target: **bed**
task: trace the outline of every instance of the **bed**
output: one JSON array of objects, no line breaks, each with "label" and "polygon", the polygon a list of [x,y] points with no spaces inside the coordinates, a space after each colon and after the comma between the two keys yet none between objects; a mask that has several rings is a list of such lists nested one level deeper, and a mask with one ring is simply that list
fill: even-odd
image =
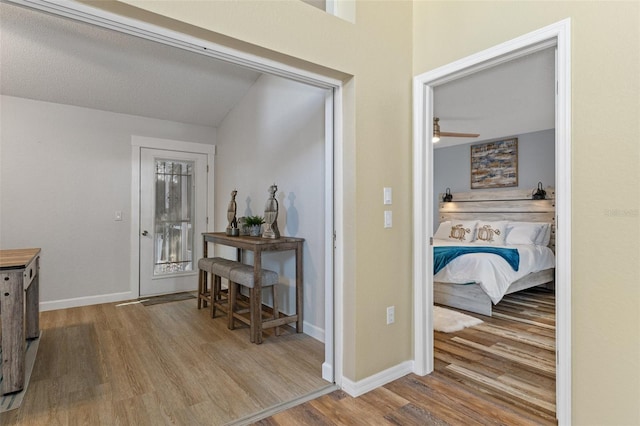
[{"label": "bed", "polygon": [[504,295],[541,285],[553,289],[555,274],[555,192],[553,188],[546,188],[547,199],[533,201],[530,190],[500,190],[454,193],[452,202],[441,202],[439,206],[440,223],[433,240],[434,250],[434,302],[439,304],[491,316],[493,305],[498,303]]}]

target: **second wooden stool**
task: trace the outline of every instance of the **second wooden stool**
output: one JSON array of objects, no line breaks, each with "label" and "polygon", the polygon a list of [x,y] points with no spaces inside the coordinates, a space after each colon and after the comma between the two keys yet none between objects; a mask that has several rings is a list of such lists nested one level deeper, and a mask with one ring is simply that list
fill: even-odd
[{"label": "second wooden stool", "polygon": [[[253,266],[240,264],[240,265],[231,269],[229,283],[228,325],[230,329],[234,329],[234,321],[238,320],[250,326],[250,342],[256,342],[257,332],[257,321],[263,324],[262,315],[262,300],[258,300],[255,294],[254,271]],[[270,287],[272,289],[273,301],[273,311],[272,316],[273,320],[279,319],[279,315],[276,286],[279,281],[279,277],[277,273],[266,269],[261,269],[261,287],[266,288]],[[237,285],[241,285],[249,289],[249,308],[242,310],[237,309]],[[275,336],[279,335],[279,328],[275,325]],[[249,312],[249,319],[242,315]]]}]

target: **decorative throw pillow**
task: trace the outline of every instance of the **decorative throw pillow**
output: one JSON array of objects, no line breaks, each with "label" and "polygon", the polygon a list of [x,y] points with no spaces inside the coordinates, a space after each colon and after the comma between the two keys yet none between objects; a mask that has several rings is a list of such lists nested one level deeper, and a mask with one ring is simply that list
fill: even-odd
[{"label": "decorative throw pillow", "polygon": [[453,241],[464,243],[469,243],[474,241],[476,233],[476,229],[477,221],[470,221],[452,220],[449,229],[449,234],[446,240]]},{"label": "decorative throw pillow", "polygon": [[507,226],[506,244],[520,244],[533,245],[537,244],[540,233],[543,232],[546,224],[542,223],[528,222],[510,222]]},{"label": "decorative throw pillow", "polygon": [[503,245],[505,242],[507,221],[479,221],[477,225],[476,243],[490,245]]}]

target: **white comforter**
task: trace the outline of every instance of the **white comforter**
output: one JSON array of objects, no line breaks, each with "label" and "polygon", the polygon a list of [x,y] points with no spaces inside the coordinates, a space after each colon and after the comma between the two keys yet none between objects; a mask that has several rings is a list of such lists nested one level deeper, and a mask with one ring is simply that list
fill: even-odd
[{"label": "white comforter", "polygon": [[[505,259],[495,254],[483,253],[466,254],[456,258],[434,276],[434,281],[439,282],[462,284],[475,282],[483,289],[495,305],[502,299],[511,283],[530,273],[536,272],[555,267],[555,257],[553,251],[547,247],[535,245],[506,245],[501,247],[518,249],[520,258],[519,271],[514,271]],[[462,246],[459,244],[442,240],[434,240],[434,246]],[[461,245],[464,246],[479,246],[473,244]]]}]

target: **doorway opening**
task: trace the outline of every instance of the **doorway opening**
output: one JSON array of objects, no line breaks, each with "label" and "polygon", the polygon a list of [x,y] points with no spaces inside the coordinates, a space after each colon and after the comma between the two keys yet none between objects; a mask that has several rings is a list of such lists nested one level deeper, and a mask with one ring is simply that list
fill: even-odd
[{"label": "doorway opening", "polygon": [[[99,10],[80,3],[70,2],[62,5],[34,0],[15,1],[15,3],[49,13],[62,16],[178,48],[187,51],[244,66],[269,75],[273,75],[322,89],[327,93],[324,103],[324,145],[318,152],[323,161],[324,199],[323,211],[325,220],[323,228],[324,244],[321,248],[324,254],[323,263],[315,266],[324,272],[324,278],[321,283],[324,297],[323,318],[324,323],[325,361],[322,367],[322,376],[325,380],[339,383],[341,374],[341,349],[338,345],[340,341],[341,318],[334,314],[334,302],[338,307],[341,302],[340,282],[341,272],[342,241],[333,238],[335,228],[339,232],[342,220],[340,197],[333,194],[340,194],[342,190],[342,175],[339,168],[342,129],[341,125],[342,82],[336,79],[242,52],[159,27]],[[137,250],[132,249],[131,258],[130,293],[117,296],[122,299],[130,299],[139,297]],[[140,227],[132,225],[132,238],[139,239]],[[263,200],[256,200],[254,206],[257,212],[261,209]],[[214,219],[210,219],[208,230],[213,230]],[[295,198],[287,198],[285,202],[295,204]],[[134,213],[131,221],[139,219]]]},{"label": "doorway opening", "polygon": [[434,369],[432,316],[433,296],[433,252],[430,239],[434,232],[433,225],[434,192],[433,183],[433,149],[430,138],[433,133],[434,103],[434,88],[445,83],[550,47],[556,47],[556,113],[555,117],[556,199],[556,402],[556,416],[561,423],[571,423],[571,340],[570,336],[571,292],[571,186],[570,59],[570,20],[565,20],[415,77],[414,85],[414,227],[417,237],[414,242],[414,323],[415,373],[421,375],[429,374]]},{"label": "doorway opening", "polygon": [[[131,251],[138,256],[132,256],[131,280],[138,282],[138,296],[151,296],[192,290],[193,282],[197,277],[197,259],[202,256],[202,248],[198,236],[207,231],[207,219],[212,213],[214,190],[213,162],[215,146],[204,144],[160,139],[138,136],[132,136],[132,178]],[[137,264],[133,263],[133,258],[137,258]]]}]

